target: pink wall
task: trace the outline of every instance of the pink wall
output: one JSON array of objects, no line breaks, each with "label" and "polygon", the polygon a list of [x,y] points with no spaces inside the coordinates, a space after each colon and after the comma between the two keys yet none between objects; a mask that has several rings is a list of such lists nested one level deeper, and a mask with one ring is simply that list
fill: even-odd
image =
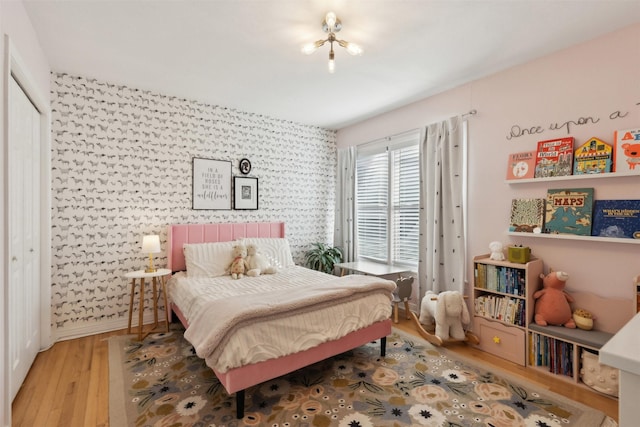
[{"label": "pink wall", "polygon": [[[496,239],[506,244],[523,244],[531,247],[533,254],[544,260],[545,267],[566,270],[570,275],[568,289],[589,291],[604,295],[633,298],[632,278],[640,272],[640,245],[510,237],[507,233],[511,199],[525,197],[544,197],[548,188],[594,187],[597,199],[640,198],[640,176],[509,185],[505,180],[508,153],[535,149],[537,141],[570,135],[574,137],[577,145],[594,136],[612,143],[614,130],[640,125],[640,23],[589,42],[481,79],[338,131],[337,142],[339,148],[358,144],[422,126],[477,108],[478,114],[469,120],[469,277],[472,278],[472,256],[488,252],[488,243]],[[543,133],[509,138],[511,128],[516,125],[525,128],[540,126]],[[551,130],[551,124],[575,121],[590,117],[598,122],[571,126],[568,134],[566,128]],[[610,115],[617,111],[627,115],[622,118],[611,119]]]}]

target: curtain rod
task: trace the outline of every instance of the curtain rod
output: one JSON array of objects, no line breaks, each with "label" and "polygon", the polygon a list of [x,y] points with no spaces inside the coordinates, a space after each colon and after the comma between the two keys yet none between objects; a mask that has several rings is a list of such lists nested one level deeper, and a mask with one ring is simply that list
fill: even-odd
[{"label": "curtain rod", "polygon": [[464,114],[462,114],[462,117],[465,118],[469,116],[472,116],[477,114],[477,110],[475,109],[473,109],[468,112]]}]

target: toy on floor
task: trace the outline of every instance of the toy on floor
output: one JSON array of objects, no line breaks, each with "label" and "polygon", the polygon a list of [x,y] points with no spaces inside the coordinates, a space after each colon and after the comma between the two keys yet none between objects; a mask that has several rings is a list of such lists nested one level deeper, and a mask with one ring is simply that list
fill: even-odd
[{"label": "toy on floor", "polygon": [[[412,314],[419,332],[425,339],[435,345],[440,346],[445,342],[458,341],[469,341],[478,345],[479,339],[469,331],[465,331],[464,326],[470,324],[470,316],[463,296],[460,292],[454,291],[447,291],[437,294],[432,291],[427,291],[421,302],[420,317],[413,313]],[[422,325],[429,327],[433,327],[435,323],[435,333],[428,332]]]},{"label": "toy on floor", "polygon": [[554,271],[552,269],[548,275],[541,274],[540,276],[543,280],[543,289],[537,291],[532,295],[535,301],[534,320],[536,324],[543,326],[551,325],[564,326],[568,328],[576,328],[575,322],[572,316],[572,310],[570,304],[574,299],[564,289],[570,274],[562,271]]}]

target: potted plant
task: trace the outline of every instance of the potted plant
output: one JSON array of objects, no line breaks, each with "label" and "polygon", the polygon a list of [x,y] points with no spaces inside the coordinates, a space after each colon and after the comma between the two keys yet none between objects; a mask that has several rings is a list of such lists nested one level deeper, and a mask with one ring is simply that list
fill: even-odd
[{"label": "potted plant", "polygon": [[334,265],[343,261],[343,254],[341,249],[324,243],[312,243],[312,249],[306,252],[305,255],[306,266],[312,269],[333,275]]}]

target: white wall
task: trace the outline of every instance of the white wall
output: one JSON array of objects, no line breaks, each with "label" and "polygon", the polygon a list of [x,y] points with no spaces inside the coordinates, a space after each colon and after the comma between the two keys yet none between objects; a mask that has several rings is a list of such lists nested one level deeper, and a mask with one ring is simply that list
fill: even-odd
[{"label": "white wall", "polygon": [[0,55],[3,65],[0,71],[0,96],[3,114],[0,123],[0,135],[2,135],[2,150],[0,150],[0,163],[2,172],[0,176],[0,243],[0,276],[2,280],[2,291],[0,295],[0,341],[2,345],[0,353],[0,400],[3,404],[0,408],[0,425],[10,426],[10,413],[11,403],[9,398],[8,381],[6,368],[7,334],[6,326],[8,322],[6,309],[7,275],[6,254],[7,248],[6,177],[7,142],[5,133],[6,125],[6,115],[5,111],[6,99],[5,81],[7,77],[8,65],[6,60],[5,37],[8,36],[15,50],[28,70],[31,78],[40,96],[44,99],[49,100],[49,66],[35,34],[34,30],[21,2],[17,1],[6,2],[2,1],[0,5],[0,34],[3,38],[0,42]]},{"label": "white wall", "polygon": [[[545,197],[548,188],[567,188],[594,187],[597,199],[640,198],[640,176],[609,179],[552,182],[512,185],[505,183],[507,157],[509,153],[536,149],[536,141],[566,136],[575,136],[577,146],[594,135],[612,144],[614,130],[640,126],[640,84],[638,78],[640,67],[640,25],[634,25],[589,42],[476,81],[338,131],[337,142],[339,148],[358,144],[435,122],[476,108],[479,114],[469,119],[469,251],[468,274],[472,277],[471,257],[488,252],[488,243],[497,239],[505,244],[522,244],[530,246],[534,255],[544,260],[546,268],[566,270],[570,275],[567,290],[586,290],[602,295],[633,298],[632,277],[640,273],[640,245],[510,237],[507,233],[511,199],[526,197]],[[524,128],[541,126],[541,134],[510,137],[512,126]],[[551,124],[584,121],[586,117],[595,119],[582,125],[570,125],[570,129],[550,130]],[[617,111],[626,117],[613,118]]]}]

